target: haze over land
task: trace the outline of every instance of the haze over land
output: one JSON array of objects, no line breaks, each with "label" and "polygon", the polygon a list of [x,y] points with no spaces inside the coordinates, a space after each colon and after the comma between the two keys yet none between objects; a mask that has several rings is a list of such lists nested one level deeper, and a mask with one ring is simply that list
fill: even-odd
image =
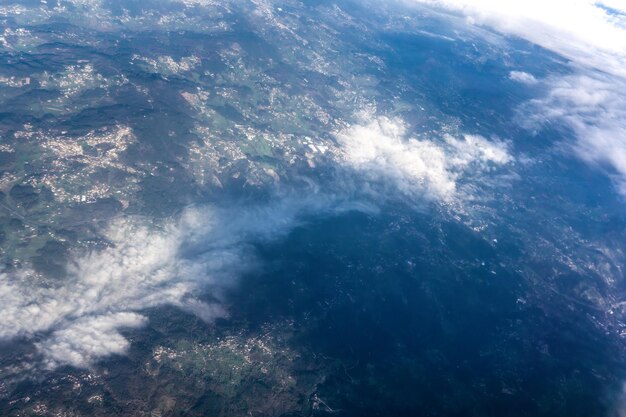
[{"label": "haze over land", "polygon": [[345,1],[77,0],[9,0],[0,5],[0,309],[0,414],[15,415],[329,415],[622,415],[624,411],[624,295],[626,158],[626,6],[620,1],[537,1],[515,2],[444,0]]}]

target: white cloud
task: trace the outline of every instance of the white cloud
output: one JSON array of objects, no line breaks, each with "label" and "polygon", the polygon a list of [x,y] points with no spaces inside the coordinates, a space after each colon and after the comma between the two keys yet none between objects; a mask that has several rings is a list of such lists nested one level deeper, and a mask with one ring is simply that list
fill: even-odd
[{"label": "white cloud", "polygon": [[443,7],[466,16],[468,22],[490,27],[502,33],[517,36],[557,53],[587,68],[593,68],[626,77],[626,26],[624,18],[609,12],[600,5],[608,6],[620,11],[626,11],[626,1],[564,0],[513,0],[509,1],[493,0],[404,0],[409,3],[421,3]]},{"label": "white cloud", "polygon": [[[299,223],[299,216],[336,210],[360,209],[358,206],[344,206],[334,200],[315,195],[301,200],[284,199],[265,206],[236,208],[229,210],[203,207],[187,209],[178,220],[150,226],[144,218],[127,218],[113,222],[105,233],[111,244],[107,248],[77,257],[68,267],[68,273],[62,282],[39,286],[32,272],[25,270],[0,276],[0,340],[10,340],[20,337],[28,340],[36,336],[39,341],[36,345],[47,367],[52,368],[64,364],[87,367],[102,356],[125,353],[129,344],[119,330],[126,328],[135,328],[148,322],[141,312],[149,308],[169,305],[176,306],[209,322],[228,313],[220,301],[224,289],[234,284],[240,272],[251,264],[251,241],[269,239],[285,234]],[[217,303],[209,304],[197,298],[208,292]]]},{"label": "white cloud", "polygon": [[364,116],[363,122],[335,133],[337,140],[341,147],[340,157],[343,163],[356,171],[372,184],[379,182],[384,186],[391,184],[404,194],[412,198],[428,198],[449,201],[457,194],[457,180],[463,176],[470,176],[489,171],[493,167],[505,164],[512,160],[505,143],[490,141],[478,135],[464,135],[461,139],[446,135],[439,141],[412,138],[408,134],[405,124],[399,119],[392,119],[385,117],[372,117]]},{"label": "white cloud", "polygon": [[147,319],[138,313],[121,312],[86,318],[75,322],[70,325],[55,332],[49,338],[38,344],[46,359],[46,367],[55,368],[60,365],[68,364],[77,367],[85,368],[101,357],[113,354],[124,354],[129,346],[129,342],[119,332],[119,328],[135,328],[145,325]]},{"label": "white cloud", "polygon": [[[59,286],[33,286],[33,277],[26,271],[11,276],[4,274],[0,281],[0,312],[5,319],[0,322],[0,338],[7,339],[52,333],[39,344],[40,349],[48,361],[48,365],[65,363],[84,367],[97,357],[110,353],[122,353],[128,345],[117,329],[125,327],[135,327],[143,322],[143,317],[132,312],[167,304],[182,306],[201,280],[205,287],[219,284],[213,281],[211,260],[203,259],[186,260],[179,255],[185,232],[185,224],[167,224],[162,231],[151,230],[138,219],[126,219],[112,224],[106,234],[111,243],[110,247],[78,258],[68,266],[68,275]],[[236,255],[221,247],[214,252],[222,260],[229,256],[233,263]]]},{"label": "white cloud", "polygon": [[533,85],[538,83],[538,81],[533,75],[526,72],[520,71],[511,71],[509,75],[509,79],[520,83],[529,85]]},{"label": "white cloud", "polygon": [[[575,135],[576,142],[570,146],[580,158],[596,166],[608,167],[621,193],[626,197],[626,0],[517,0],[513,1],[485,0],[405,0],[412,4],[418,3],[434,5],[466,16],[468,22],[486,26],[504,34],[517,36],[543,47],[571,60],[573,75],[548,77],[544,84],[550,89],[543,98],[533,101],[522,107],[524,123],[536,129],[545,122],[563,122]],[[513,70],[509,76],[513,80],[529,84],[537,83],[532,75]]]},{"label": "white cloud", "polygon": [[606,166],[615,174],[614,178],[621,193],[626,197],[626,81],[598,73],[590,73],[561,77],[557,77],[546,80],[549,90],[543,98],[533,100],[521,108],[521,114],[527,126],[536,129],[547,121],[560,121],[574,131],[577,141],[570,146],[580,158],[595,165]]}]

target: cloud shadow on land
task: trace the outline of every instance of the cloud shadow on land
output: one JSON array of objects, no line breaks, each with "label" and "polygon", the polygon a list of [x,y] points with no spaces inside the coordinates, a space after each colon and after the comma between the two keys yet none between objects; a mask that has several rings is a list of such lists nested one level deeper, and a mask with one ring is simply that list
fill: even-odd
[{"label": "cloud shadow on land", "polygon": [[[407,213],[390,207],[377,216],[351,212],[301,225],[284,239],[259,246],[258,253],[264,267],[252,274],[243,274],[239,286],[227,292],[232,314],[228,321],[244,323],[252,329],[261,329],[267,321],[292,321],[298,324],[293,342],[301,352],[318,354],[334,370],[316,391],[332,409],[341,409],[347,415],[412,415],[418,410],[436,415],[455,413],[513,415],[574,415],[579,416],[604,415],[607,410],[606,383],[620,385],[606,354],[614,355],[617,364],[621,350],[589,321],[587,314],[596,310],[579,307],[573,312],[566,299],[554,300],[548,308],[532,298],[534,284],[501,263],[511,261],[478,236],[457,223]],[[586,338],[572,337],[582,331]]]}]

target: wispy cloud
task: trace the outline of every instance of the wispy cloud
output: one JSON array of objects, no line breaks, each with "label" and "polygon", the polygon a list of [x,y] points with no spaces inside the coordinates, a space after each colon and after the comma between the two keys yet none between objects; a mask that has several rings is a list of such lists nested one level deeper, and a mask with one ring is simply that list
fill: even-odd
[{"label": "wispy cloud", "polygon": [[623,1],[565,0],[514,0],[510,1],[486,0],[404,0],[405,3],[420,3],[438,6],[465,15],[467,23],[487,26],[505,34],[520,37],[563,56],[585,67],[599,69],[615,75],[626,76],[626,25],[623,16],[610,12],[607,7],[620,11],[626,11],[626,6]]},{"label": "wispy cloud", "polygon": [[531,129],[539,129],[546,121],[563,123],[575,133],[577,140],[569,145],[581,159],[598,166],[607,168],[612,175],[620,192],[626,197],[626,81],[598,73],[587,73],[569,76],[548,78],[545,82],[549,89],[546,96],[533,100],[521,107],[520,112],[524,124]]},{"label": "wispy cloud", "polygon": [[[548,87],[544,97],[532,101],[522,107],[521,112],[527,126],[537,130],[545,122],[563,123],[575,134],[568,144],[579,157],[595,166],[607,167],[614,179],[620,192],[626,197],[626,3],[621,0],[528,0],[522,1],[472,0],[407,0],[403,3],[433,5],[465,16],[468,23],[486,26],[505,35],[513,35],[543,47],[570,60],[570,75],[551,75],[542,81],[542,87]],[[529,74],[514,70],[510,75],[510,79],[528,84],[534,84],[538,81]]]},{"label": "wispy cloud", "polygon": [[[65,362],[77,366],[86,366],[95,358],[108,353],[121,353],[128,345],[118,331],[121,327],[135,327],[143,323],[144,317],[134,312],[166,304],[182,306],[201,282],[206,287],[218,284],[212,276],[215,261],[207,259],[186,259],[180,255],[186,228],[185,221],[164,225],[162,230],[152,230],[139,219],[126,219],[113,223],[105,233],[110,242],[110,247],[77,258],[68,268],[68,275],[59,286],[34,286],[32,273],[25,271],[10,275],[5,274],[0,281],[0,311],[6,319],[0,324],[0,339],[44,335],[38,346],[51,367]],[[220,259],[221,266],[233,261],[237,254],[224,247],[215,250],[215,257]]]},{"label": "wispy cloud", "polygon": [[[223,301],[223,290],[234,285],[240,273],[252,264],[253,254],[251,242],[279,237],[295,227],[307,213],[323,214],[337,210],[351,210],[356,207],[322,196],[298,199],[283,198],[272,204],[224,209],[205,207],[187,209],[178,219],[156,225],[140,217],[115,220],[104,233],[110,243],[108,247],[77,257],[68,267],[67,276],[62,282],[38,286],[33,272],[26,270],[0,276],[0,341],[19,338],[39,340],[36,345],[46,366],[52,368],[65,364],[86,368],[103,356],[124,353],[130,344],[119,331],[144,325],[148,321],[142,312],[149,308],[171,305],[195,315],[208,322],[228,313]],[[210,294],[211,302],[202,301],[202,294]]]}]

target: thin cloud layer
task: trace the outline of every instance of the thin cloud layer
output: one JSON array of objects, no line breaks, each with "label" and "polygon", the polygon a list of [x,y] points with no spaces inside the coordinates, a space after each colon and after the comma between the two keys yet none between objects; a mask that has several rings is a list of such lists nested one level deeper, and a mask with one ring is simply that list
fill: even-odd
[{"label": "thin cloud layer", "polygon": [[620,192],[626,197],[626,81],[598,73],[591,73],[546,79],[549,90],[544,97],[533,100],[521,108],[520,112],[525,124],[532,129],[538,129],[547,121],[560,121],[570,128],[575,134],[578,140],[570,146],[580,158],[592,164],[602,167],[607,167],[612,175]]},{"label": "thin cloud layer", "polygon": [[461,176],[470,176],[488,172],[491,168],[509,163],[512,159],[508,152],[506,144],[502,142],[493,142],[477,135],[466,135],[459,139],[446,134],[441,141],[421,140],[409,136],[405,124],[399,119],[392,119],[385,117],[365,117],[362,124],[354,125],[335,133],[336,138],[341,147],[341,154],[342,163],[356,171],[368,181],[370,185],[380,183],[384,188],[390,184],[403,194],[416,199],[428,198],[449,203],[456,195],[458,190],[457,181]]},{"label": "thin cloud layer", "polygon": [[570,60],[573,74],[564,76],[550,76],[543,80],[537,80],[529,74],[519,71],[511,71],[509,79],[530,85],[541,82],[548,90],[543,97],[532,101],[521,108],[523,124],[535,130],[547,122],[561,123],[574,133],[574,140],[564,139],[580,158],[593,165],[608,169],[613,178],[620,193],[626,197],[626,2],[622,0],[550,0],[501,1],[493,0],[406,0],[412,4],[419,3],[433,5],[464,15],[468,23],[486,26],[506,35],[514,35],[545,48]]},{"label": "thin cloud layer", "polygon": [[[66,364],[78,367],[88,367],[103,356],[125,353],[130,343],[119,331],[145,325],[148,319],[141,313],[147,309],[168,305],[175,306],[208,322],[228,313],[221,301],[224,289],[234,285],[240,273],[251,265],[252,253],[249,242],[275,238],[286,233],[298,224],[300,216],[310,213],[320,214],[332,210],[350,210],[356,207],[336,204],[334,200],[316,196],[316,198],[296,200],[284,199],[271,205],[227,210],[200,208],[188,209],[178,220],[159,225],[149,225],[144,218],[128,218],[113,222],[104,234],[111,242],[107,248],[78,257],[68,266],[67,277],[56,285],[34,286],[36,277],[31,271],[0,275],[0,340],[27,339],[35,338],[45,366],[51,369]],[[208,293],[215,302],[207,303],[198,298]]]},{"label": "thin cloud layer", "polygon": [[618,13],[612,13],[610,9],[622,12],[626,11],[626,5],[623,1],[563,0],[520,0],[510,1],[488,0],[406,0],[406,2],[429,4],[445,8],[465,15],[469,23],[487,26],[505,34],[517,36],[552,51],[588,68],[598,69],[619,76],[626,77],[626,22],[623,16]]},{"label": "thin cloud layer", "polygon": [[167,225],[160,231],[152,230],[139,219],[127,219],[113,223],[105,234],[111,242],[110,247],[79,258],[68,266],[68,275],[60,285],[40,287],[32,285],[33,277],[27,270],[10,276],[5,274],[0,281],[0,310],[5,318],[0,324],[0,339],[44,335],[38,347],[51,368],[65,363],[77,366],[86,366],[96,358],[111,353],[122,353],[127,347],[127,342],[117,331],[122,328],[136,327],[144,323],[145,318],[135,312],[162,305],[184,305],[201,281],[204,288],[221,285],[212,278],[216,268],[233,262],[238,254],[226,248],[219,248],[214,251],[222,265],[215,265],[211,259],[185,259],[180,252],[187,226],[184,221]]}]

